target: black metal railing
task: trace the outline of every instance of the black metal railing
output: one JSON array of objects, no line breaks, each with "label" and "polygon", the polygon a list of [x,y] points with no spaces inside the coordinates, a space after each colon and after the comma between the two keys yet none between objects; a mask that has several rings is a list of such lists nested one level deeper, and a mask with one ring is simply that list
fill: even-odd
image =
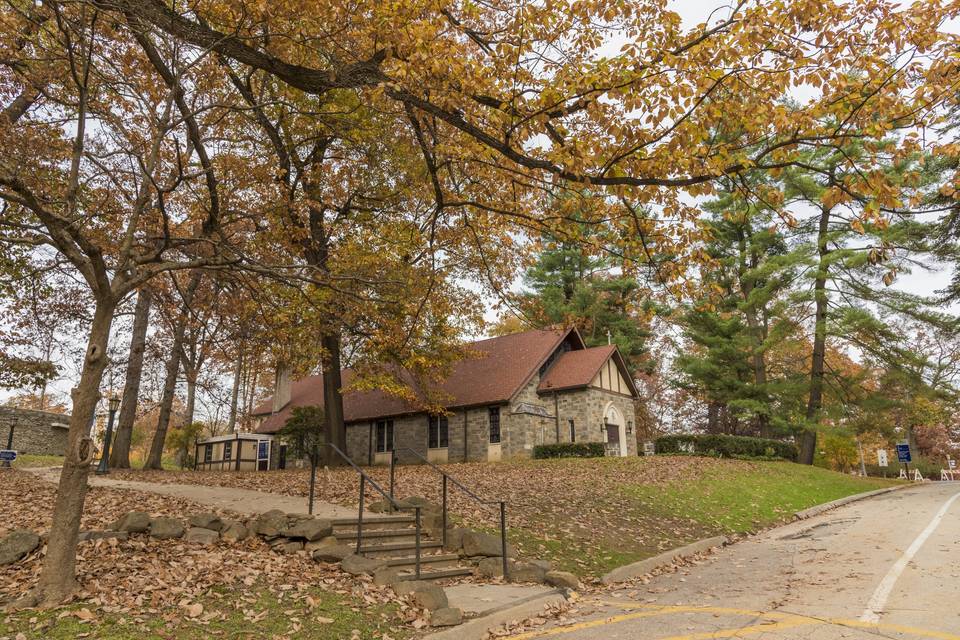
[{"label": "black metal railing", "polygon": [[483,506],[497,505],[499,509],[501,545],[504,578],[509,579],[507,548],[506,517],[506,501],[488,500],[482,498],[428,459],[408,447],[395,447],[391,453],[389,476],[390,480],[389,497],[392,505],[397,503],[393,500],[395,488],[395,468],[398,449],[408,452],[441,475],[442,510],[442,539],[444,547],[447,547],[448,501],[448,483],[452,483],[469,497]]},{"label": "black metal railing", "polygon": [[[372,487],[390,503],[392,509],[398,511],[411,509],[411,507],[403,507],[393,498],[392,473],[391,474],[391,490],[389,494],[348,457],[342,450],[332,443],[321,443],[328,446],[335,452],[351,467],[360,475],[356,544],[356,553],[362,556],[363,525],[366,485],[368,484]],[[422,534],[421,519],[421,506],[412,507],[415,513],[415,578],[421,579],[421,538]],[[313,509],[315,481],[314,475],[316,465],[313,465],[313,472],[311,476],[309,503],[309,512],[312,516]]]}]

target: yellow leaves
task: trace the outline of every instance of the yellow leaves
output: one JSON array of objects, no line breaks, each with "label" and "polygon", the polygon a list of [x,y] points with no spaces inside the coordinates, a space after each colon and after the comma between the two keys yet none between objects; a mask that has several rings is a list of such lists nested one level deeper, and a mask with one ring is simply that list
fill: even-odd
[{"label": "yellow leaves", "polygon": [[849,195],[839,187],[834,186],[834,187],[827,188],[821,196],[821,202],[825,208],[830,209],[834,208],[837,205],[849,201],[850,199]]}]

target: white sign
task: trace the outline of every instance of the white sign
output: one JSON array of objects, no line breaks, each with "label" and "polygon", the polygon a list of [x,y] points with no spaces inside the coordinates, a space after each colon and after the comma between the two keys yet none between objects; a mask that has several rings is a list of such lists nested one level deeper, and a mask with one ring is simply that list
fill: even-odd
[{"label": "white sign", "polygon": [[882,449],[878,450],[877,449],[878,465],[881,467],[888,467],[888,454],[886,450]]},{"label": "white sign", "polygon": [[643,447],[644,455],[646,456],[655,454],[655,444],[652,442],[645,442]]},{"label": "white sign", "polygon": [[957,463],[958,462],[954,459],[948,459],[948,463],[949,467],[951,470],[956,469]]}]

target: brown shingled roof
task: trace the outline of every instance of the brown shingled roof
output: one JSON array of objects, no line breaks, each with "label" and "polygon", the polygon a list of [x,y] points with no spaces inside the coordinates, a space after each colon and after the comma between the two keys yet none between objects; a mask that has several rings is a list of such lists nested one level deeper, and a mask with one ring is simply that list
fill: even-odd
[{"label": "brown shingled roof", "polygon": [[550,369],[546,373],[538,386],[538,391],[553,391],[581,387],[589,385],[603,365],[617,349],[614,345],[607,345],[580,350],[569,351],[560,356]]},{"label": "brown shingled roof", "polygon": [[[446,407],[454,408],[507,402],[538,370],[545,361],[566,338],[575,342],[575,348],[582,348],[583,343],[575,330],[534,330],[478,341],[467,346],[474,355],[456,363],[447,379],[438,390],[451,399]],[[417,412],[417,408],[402,400],[378,390],[366,391],[350,391],[344,394],[344,414],[346,423]],[[292,382],[290,402],[278,413],[267,418],[257,430],[262,433],[273,433],[279,430],[290,416],[294,406],[323,405],[323,375],[314,375]],[[267,399],[253,411],[254,416],[270,414],[273,400]],[[343,385],[348,386],[353,378],[353,370],[345,369],[341,373]]]}]

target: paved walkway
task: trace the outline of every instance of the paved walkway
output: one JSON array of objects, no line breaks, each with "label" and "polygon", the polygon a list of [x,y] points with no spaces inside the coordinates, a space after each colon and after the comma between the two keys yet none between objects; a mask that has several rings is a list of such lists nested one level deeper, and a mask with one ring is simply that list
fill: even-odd
[{"label": "paved walkway", "polygon": [[[253,515],[276,509],[289,513],[307,513],[307,504],[306,497],[298,497],[244,489],[188,484],[171,484],[121,480],[106,476],[98,476],[91,473],[88,478],[88,483],[92,486],[135,490],[187,499],[207,506],[231,510],[240,513]],[[347,518],[356,517],[357,511],[353,508],[317,501],[314,506],[314,515],[323,518]],[[51,483],[57,483],[59,479],[60,467],[24,469]]]},{"label": "paved walkway", "polygon": [[589,596],[578,602],[577,612],[542,628],[511,636],[515,640],[551,639],[572,640],[697,640],[750,637],[759,640],[875,640],[879,638],[960,640],[960,483],[937,482],[890,493],[850,505],[758,535],[721,550],[705,560],[656,577],[645,584],[632,584],[613,591]]}]

